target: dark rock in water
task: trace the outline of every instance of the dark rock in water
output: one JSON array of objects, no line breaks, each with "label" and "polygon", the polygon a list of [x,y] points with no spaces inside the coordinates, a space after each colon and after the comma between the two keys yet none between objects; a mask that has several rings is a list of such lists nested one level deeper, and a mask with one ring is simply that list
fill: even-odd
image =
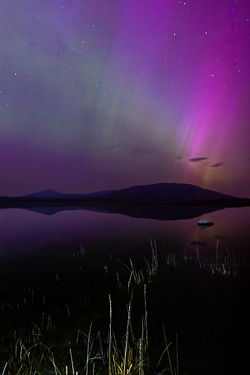
[{"label": "dark rock in water", "polygon": [[209,220],[204,219],[200,219],[198,223],[199,226],[203,229],[210,227],[214,225],[214,223]]}]

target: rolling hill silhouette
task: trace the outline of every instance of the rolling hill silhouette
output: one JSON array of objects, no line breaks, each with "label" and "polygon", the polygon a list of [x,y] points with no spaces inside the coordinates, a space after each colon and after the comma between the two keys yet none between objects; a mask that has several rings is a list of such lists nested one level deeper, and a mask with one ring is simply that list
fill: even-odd
[{"label": "rolling hill silhouette", "polygon": [[101,195],[103,196],[112,192],[114,191],[106,191],[96,192],[88,194],[66,194],[58,192],[52,189],[47,189],[41,191],[25,195],[20,197],[21,198],[33,198],[52,199],[78,199],[90,197],[93,197]]},{"label": "rolling hill silhouette", "polygon": [[158,202],[156,203],[165,202],[180,202],[194,200],[204,200],[227,199],[235,199],[236,197],[220,193],[210,190],[201,188],[201,187],[189,184],[169,183],[157,183],[159,184],[145,185],[135,186],[127,188],[112,192],[106,195],[106,198],[117,201],[142,202]]},{"label": "rolling hill silhouette", "polygon": [[120,190],[104,191],[96,192],[88,194],[64,194],[51,189],[44,190],[19,197],[25,199],[44,199],[83,200],[87,200],[101,202],[99,201],[112,202],[143,202],[148,203],[152,202],[156,203],[177,201],[180,202],[194,200],[202,200],[227,199],[236,199],[236,197],[224,194],[210,190],[201,188],[201,187],[189,184],[167,183],[160,183],[156,184],[134,186]]},{"label": "rolling hill silhouette", "polygon": [[49,189],[33,193],[18,197],[0,197],[0,208],[22,208],[37,212],[42,214],[51,215],[64,210],[75,210],[82,209],[105,213],[117,213],[134,217],[149,218],[159,220],[171,220],[186,219],[201,216],[202,214],[228,207],[250,206],[250,199],[243,199],[206,189],[190,184],[168,183],[159,183],[157,184],[133,186],[125,189],[108,191],[103,191],[86,194],[65,194]]}]

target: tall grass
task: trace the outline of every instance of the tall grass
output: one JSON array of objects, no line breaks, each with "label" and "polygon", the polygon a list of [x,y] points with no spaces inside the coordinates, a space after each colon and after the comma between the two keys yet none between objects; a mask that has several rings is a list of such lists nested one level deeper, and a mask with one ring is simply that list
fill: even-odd
[{"label": "tall grass", "polygon": [[149,282],[152,282],[153,278],[157,273],[158,269],[158,260],[157,253],[156,240],[154,240],[154,243],[150,237],[150,242],[152,254],[152,258],[151,263],[147,260],[144,258],[146,262],[147,267],[148,279]]},{"label": "tall grass", "polygon": [[[148,351],[148,344],[147,339],[148,335],[147,333],[145,338],[145,330],[147,329],[146,318],[142,318],[142,333],[140,338],[136,340],[133,334],[131,322],[132,304],[133,292],[131,298],[129,302],[127,314],[127,318],[126,331],[122,343],[123,350],[119,349],[117,343],[114,333],[112,333],[112,305],[111,298],[109,295],[110,313],[109,334],[108,347],[109,371],[109,375],[116,375],[135,374],[144,375],[144,367],[146,364],[143,358],[148,356],[147,349]],[[146,292],[146,285],[145,290]],[[146,301],[145,304],[146,307]]]},{"label": "tall grass", "polygon": [[[25,337],[15,333],[11,351],[10,360],[1,363],[0,375],[15,375],[42,374],[45,369],[56,375],[63,375],[67,374],[80,375],[146,375],[150,366],[150,351],[148,325],[147,294],[147,285],[151,288],[150,284],[161,272],[171,268],[177,269],[191,264],[210,275],[216,275],[236,278],[240,278],[247,265],[245,258],[236,256],[228,251],[223,258],[220,254],[219,241],[216,242],[214,261],[203,259],[197,242],[194,252],[195,257],[188,256],[184,253],[183,259],[178,261],[176,255],[171,253],[166,256],[166,263],[159,266],[156,242],[150,239],[151,251],[151,261],[144,257],[146,264],[145,269],[137,271],[135,263],[129,258],[129,266],[119,260],[129,272],[126,294],[121,292],[122,286],[117,273],[119,298],[124,297],[128,301],[127,310],[127,316],[124,322],[124,335],[118,341],[113,330],[113,320],[118,319],[117,313],[111,299],[111,293],[107,294],[109,304],[107,322],[107,331],[101,336],[107,339],[102,340],[98,330],[97,341],[94,336],[95,322],[91,319],[90,326],[88,321],[86,330],[87,334],[78,329],[76,339],[67,348],[67,356],[62,360],[57,358],[55,345],[51,344],[55,330],[54,315],[42,313],[42,320],[40,329],[37,325],[32,325],[32,330]],[[175,360],[171,358],[169,349],[171,344],[166,341],[165,327],[163,330],[165,347],[158,361],[159,368],[163,362],[163,357],[168,363],[167,371],[173,375],[180,375],[179,364],[178,337],[176,336]],[[139,325],[136,329],[138,338],[136,338],[132,330],[133,295],[138,296],[143,286],[144,308]],[[69,321],[74,319],[74,310],[71,304],[64,303],[65,315]],[[6,311],[6,316],[13,314],[14,308],[11,302],[2,304],[2,313]],[[58,282],[58,275],[55,280],[58,289],[61,282],[61,275]],[[31,302],[33,306],[35,299],[32,289]],[[45,293],[43,298],[42,309],[45,305]],[[82,358],[81,362],[78,358],[80,350]],[[29,308],[25,300],[25,309]],[[154,369],[157,374],[157,362]],[[157,288],[159,284],[153,283]],[[48,298],[46,293],[46,303]]]},{"label": "tall grass", "polygon": [[[158,260],[157,251],[156,240],[152,241],[150,237],[150,242],[152,254],[151,262],[144,257],[145,262],[147,267],[146,270],[148,277],[144,276],[144,273],[142,269],[138,271],[136,269],[135,263],[130,259],[129,258],[130,267],[120,260],[116,258],[115,259],[125,266],[128,270],[129,270],[130,274],[127,285],[127,290],[130,291],[135,286],[142,284],[147,281],[147,282],[151,283],[153,279],[157,274],[158,270]],[[121,285],[118,273],[117,274],[117,279],[119,288],[121,288]]]},{"label": "tall grass", "polygon": [[[69,352],[70,365],[66,365],[63,369],[58,366],[50,348],[41,342],[41,330],[36,326],[37,333],[34,334],[34,344],[28,348],[20,338],[17,339],[14,350],[14,357],[8,362],[6,362],[1,375],[14,374],[22,375],[35,374],[43,375],[43,369],[51,372],[45,372],[57,375],[69,374],[76,375],[84,374],[87,375],[98,375],[102,374],[113,375],[145,375],[149,367],[149,351],[147,313],[146,284],[144,284],[144,316],[142,316],[141,333],[140,337],[136,339],[133,333],[131,320],[132,314],[133,291],[127,308],[127,313],[126,332],[118,345],[112,326],[113,310],[111,297],[109,294],[109,313],[110,317],[107,344],[107,361],[103,348],[106,344],[101,342],[100,333],[98,333],[99,346],[99,350],[92,354],[94,345],[94,340],[92,332],[92,321],[90,324],[88,335],[83,334],[86,338],[86,360],[84,369],[78,369],[74,362],[74,354],[70,347]],[[170,355],[168,349],[169,345],[165,337],[166,347],[158,363],[159,365],[163,356],[167,352],[170,361]],[[179,374],[173,372],[171,361],[169,368],[172,375]],[[77,331],[77,344],[79,341],[79,336],[84,332]],[[100,371],[100,362],[107,365]],[[165,328],[164,330],[164,338],[165,336]]]}]

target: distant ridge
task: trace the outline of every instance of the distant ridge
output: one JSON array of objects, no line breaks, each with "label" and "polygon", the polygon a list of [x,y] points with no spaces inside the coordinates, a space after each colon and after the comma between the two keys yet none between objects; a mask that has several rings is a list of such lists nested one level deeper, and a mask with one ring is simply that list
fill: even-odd
[{"label": "distant ridge", "polygon": [[76,198],[81,196],[77,194],[64,194],[56,191],[52,189],[47,189],[45,190],[33,193],[28,194],[20,197],[23,198],[47,198],[51,199],[55,198],[58,199],[67,197],[70,198]]},{"label": "distant ridge", "polygon": [[113,190],[97,192],[86,194],[66,194],[58,192],[52,189],[48,189],[37,192],[28,194],[20,197],[21,198],[33,198],[52,199],[78,199],[103,195],[109,194],[114,191]]},{"label": "distant ridge", "polygon": [[205,213],[228,207],[243,207],[250,206],[250,199],[239,198],[199,187],[194,185],[181,183],[157,183],[158,184],[132,186],[121,190],[101,191],[88,194],[65,194],[49,189],[17,197],[0,197],[0,208],[22,208],[46,214],[51,215],[64,210],[73,210],[84,209],[94,211],[110,213],[118,213],[134,217],[152,218],[159,220],[172,220],[185,219],[193,217],[197,217]]},{"label": "distant ridge", "polygon": [[230,195],[226,195],[215,191],[201,188],[201,187],[190,184],[178,183],[157,183],[159,184],[145,185],[141,185],[123,189],[115,191],[111,193],[106,196],[107,199],[118,200],[133,202],[142,202],[151,201],[160,203],[161,202],[181,202],[195,200],[205,200],[228,199],[238,199],[235,197]]},{"label": "distant ridge", "polygon": [[90,199],[99,201],[105,199],[105,201],[144,202],[168,202],[177,201],[179,202],[193,200],[211,200],[224,198],[225,199],[236,199],[236,197],[230,195],[226,195],[221,193],[199,187],[191,184],[177,183],[156,183],[158,184],[131,186],[133,187],[126,188],[119,190],[103,191],[86,194],[64,194],[51,189],[44,190],[19,197],[19,198],[48,199]]}]

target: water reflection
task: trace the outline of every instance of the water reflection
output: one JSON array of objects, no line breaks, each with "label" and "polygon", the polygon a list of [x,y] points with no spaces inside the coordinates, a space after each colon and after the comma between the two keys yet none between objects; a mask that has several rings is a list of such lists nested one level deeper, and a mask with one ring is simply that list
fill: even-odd
[{"label": "water reflection", "polygon": [[[107,332],[108,306],[108,294],[112,296],[113,309],[121,322],[123,303],[122,291],[117,289],[116,271],[127,282],[130,273],[115,257],[129,264],[128,257],[134,259],[138,255],[145,267],[143,255],[149,260],[151,254],[150,237],[156,239],[159,263],[167,265],[161,257],[170,252],[183,251],[184,247],[195,255],[198,245],[200,257],[206,257],[210,254],[215,259],[217,240],[221,250],[228,247],[236,252],[248,248],[249,236],[248,225],[250,217],[250,207],[226,209],[208,213],[204,217],[215,224],[203,231],[198,225],[199,217],[186,220],[159,220],[135,218],[119,214],[102,213],[83,210],[69,211],[62,211],[52,215],[46,215],[20,209],[0,209],[0,275],[2,282],[1,296],[4,333],[9,326],[10,332],[5,335],[12,338],[15,325],[27,338],[32,321],[40,330],[41,315],[56,322],[56,336],[60,343],[60,348],[68,348],[76,337],[77,328],[86,333],[90,323],[94,321],[96,329],[103,333]],[[232,356],[230,351],[234,342],[244,343],[242,335],[249,331],[248,322],[249,312],[247,308],[247,289],[244,293],[235,285],[231,289],[231,283],[218,283],[216,278],[206,279],[201,277],[198,268],[190,268],[192,276],[185,272],[178,274],[177,279],[175,271],[166,272],[166,280],[161,276],[158,282],[147,285],[147,307],[148,311],[151,343],[163,341],[162,324],[167,327],[169,340],[176,337],[176,331],[180,339],[182,365],[196,369],[198,364],[207,368],[213,358],[219,353],[216,364],[222,363],[221,368],[227,368]],[[141,309],[136,296],[133,302],[133,317],[141,323]],[[160,358],[163,348],[159,349],[153,346],[156,357]],[[86,249],[87,255],[80,254],[80,243]],[[241,319],[235,319],[235,311],[240,311]],[[123,326],[117,337],[124,335]],[[163,304],[161,300],[167,296],[167,303]],[[46,324],[42,333],[46,338]],[[137,269],[141,269],[141,265],[136,261]],[[69,319],[69,309],[74,319]],[[110,269],[106,276],[105,267]],[[8,306],[13,307],[10,315]],[[126,327],[126,309],[124,322]],[[93,298],[89,304],[89,297]]]},{"label": "water reflection", "polygon": [[200,216],[186,220],[158,220],[129,217],[121,214],[112,214],[89,211],[85,210],[61,211],[53,215],[44,215],[21,209],[0,209],[0,250],[2,255],[14,249],[27,247],[50,249],[54,246],[83,244],[88,246],[101,248],[108,245],[120,247],[129,252],[132,244],[137,244],[138,250],[148,242],[150,237],[154,238],[160,243],[164,243],[166,247],[170,246],[177,247],[184,246],[188,244],[192,247],[198,241],[201,248],[212,246],[218,241],[222,249],[228,247],[236,252],[249,249],[249,232],[250,210],[249,206],[241,208],[229,208],[208,213],[201,216],[215,223],[212,227],[202,230],[197,225]]}]

